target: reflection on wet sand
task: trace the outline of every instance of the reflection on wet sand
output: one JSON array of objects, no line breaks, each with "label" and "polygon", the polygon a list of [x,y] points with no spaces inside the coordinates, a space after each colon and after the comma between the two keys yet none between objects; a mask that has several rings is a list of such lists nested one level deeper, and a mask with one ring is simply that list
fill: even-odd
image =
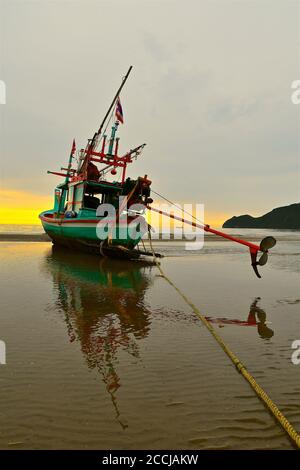
[{"label": "reflection on wet sand", "polygon": [[[151,324],[151,312],[145,301],[145,294],[153,279],[152,265],[141,261],[121,261],[105,258],[96,258],[92,256],[83,254],[74,254],[66,250],[54,248],[45,257],[42,270],[51,274],[56,300],[55,305],[57,310],[63,314],[70,342],[78,341],[89,368],[94,368],[98,370],[109,394],[115,411],[116,418],[124,430],[129,425],[122,419],[117,400],[117,392],[121,385],[121,379],[118,373],[118,351],[123,350],[136,359],[140,359],[138,341],[148,336]],[[223,318],[205,317],[212,323],[224,325],[256,326],[259,335],[263,338],[271,338],[274,333],[266,324],[266,312],[258,305],[261,298],[257,297],[252,303],[246,320]]]},{"label": "reflection on wet sand", "polygon": [[80,341],[82,351],[90,368],[98,368],[116,411],[116,416],[122,427],[128,427],[121,419],[117,403],[116,392],[121,385],[121,381],[116,369],[117,359],[117,350],[123,349],[135,358],[139,358],[138,340],[147,336],[150,329],[150,313],[144,299],[145,293],[151,281],[151,271],[152,267],[149,263],[124,261],[102,258],[96,259],[89,255],[80,254],[75,256],[70,252],[52,248],[52,252],[46,256],[43,269],[52,274],[54,288],[57,292],[57,299],[56,306],[64,315],[70,342]]},{"label": "reflection on wet sand", "polygon": [[260,297],[256,297],[250,306],[250,310],[248,315],[247,320],[242,320],[225,318],[221,318],[205,317],[209,322],[214,323],[221,325],[226,325],[226,324],[242,326],[257,326],[257,331],[260,337],[264,339],[269,339],[274,335],[274,331],[267,326],[266,317],[266,312],[256,304],[260,301]]}]

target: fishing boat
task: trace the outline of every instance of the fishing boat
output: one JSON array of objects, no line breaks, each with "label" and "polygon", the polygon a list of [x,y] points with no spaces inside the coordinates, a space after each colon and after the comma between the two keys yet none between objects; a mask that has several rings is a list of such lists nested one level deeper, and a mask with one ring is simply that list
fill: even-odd
[{"label": "fishing boat", "polygon": [[[123,112],[119,96],[132,68],[130,67],[119,88],[98,130],[88,142],[85,149],[81,150],[78,157],[77,168],[72,167],[75,157],[76,145],[74,139],[69,159],[68,166],[60,169],[64,172],[50,171],[47,172],[64,178],[64,182],[56,186],[54,193],[54,205],[53,209],[42,212],[39,216],[45,231],[53,241],[53,243],[98,254],[121,258],[137,258],[142,254],[137,245],[148,229],[148,225],[143,215],[147,205],[151,203],[150,192],[151,182],[146,175],[135,180],[126,176],[127,168],[141,153],[146,144],[139,145],[123,155],[119,155],[119,138],[116,136],[119,124],[123,122]],[[104,127],[111,113],[110,120],[114,120],[108,139]],[[142,255],[153,255],[143,249]],[[107,213],[107,209],[113,209],[111,216]]]},{"label": "fishing boat", "polygon": [[[120,100],[120,94],[132,69],[132,65],[122,81],[98,129],[77,156],[77,167],[74,167],[76,145],[74,139],[70,154],[67,167],[62,167],[60,171],[49,171],[47,172],[64,178],[64,182],[56,186],[54,193],[54,209],[43,211],[39,216],[45,231],[55,244],[66,246],[74,250],[81,250],[104,256],[131,259],[138,259],[141,255],[161,257],[159,253],[138,248],[139,243],[148,231],[150,237],[150,227],[144,216],[147,209],[176,220],[183,224],[188,224],[245,246],[249,248],[252,266],[257,277],[261,277],[256,267],[265,265],[268,259],[268,250],[277,243],[273,236],[265,237],[259,245],[214,229],[207,224],[201,223],[190,214],[192,221],[158,209],[151,205],[153,201],[151,197],[151,181],[147,175],[133,179],[127,176],[127,167],[140,155],[146,144],[144,143],[130,150],[123,155],[119,155],[119,138],[117,134],[119,125],[123,123],[123,112]],[[110,122],[112,122],[110,137],[105,133]],[[258,252],[263,254],[257,259]]]}]

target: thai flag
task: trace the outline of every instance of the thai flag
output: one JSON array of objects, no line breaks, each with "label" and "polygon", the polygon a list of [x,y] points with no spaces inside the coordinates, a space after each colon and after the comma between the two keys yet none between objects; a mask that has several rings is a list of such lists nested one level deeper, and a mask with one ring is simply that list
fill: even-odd
[{"label": "thai flag", "polygon": [[116,106],[115,115],[118,121],[122,123],[123,125],[124,121],[123,116],[123,111],[121,103],[119,97],[117,99]]}]

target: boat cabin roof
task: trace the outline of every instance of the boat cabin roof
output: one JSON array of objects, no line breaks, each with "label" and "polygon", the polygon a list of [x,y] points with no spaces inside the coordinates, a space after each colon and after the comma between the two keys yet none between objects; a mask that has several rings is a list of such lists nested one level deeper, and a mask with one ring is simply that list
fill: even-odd
[{"label": "boat cabin roof", "polygon": [[123,187],[120,183],[114,182],[116,183],[104,182],[99,182],[87,181],[86,184],[86,189],[85,187],[86,192],[92,192],[95,194],[110,191],[121,191],[119,190]]},{"label": "boat cabin roof", "polygon": [[112,182],[102,181],[98,182],[92,181],[77,181],[73,183],[69,183],[67,186],[64,182],[56,187],[59,189],[66,189],[68,186],[71,187],[79,186],[83,184],[85,185],[85,192],[88,192],[96,194],[106,192],[115,191],[119,191],[122,189],[122,185],[120,183],[116,182],[110,183]]}]

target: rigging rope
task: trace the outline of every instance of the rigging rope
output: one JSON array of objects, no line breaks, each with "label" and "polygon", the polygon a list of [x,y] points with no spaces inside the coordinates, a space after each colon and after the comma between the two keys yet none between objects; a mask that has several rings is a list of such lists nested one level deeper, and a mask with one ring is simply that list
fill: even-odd
[{"label": "rigging rope", "polygon": [[197,218],[192,214],[182,208],[173,202],[155,191],[151,188],[151,192],[152,192],[163,199],[167,202],[171,204],[175,207],[182,211],[184,213],[191,216],[194,220],[198,221],[201,224],[206,225],[203,221]]},{"label": "rigging rope", "polygon": [[222,338],[215,330],[211,324],[207,321],[205,317],[189,298],[184,294],[164,272],[156,258],[152,243],[151,233],[148,229],[150,247],[153,254],[154,261],[163,278],[169,283],[182,298],[206,327],[233,363],[235,366],[237,371],[240,372],[255,392],[258,397],[263,401],[265,405],[290,438],[296,447],[300,449],[300,435],[260,385],[256,381],[236,355],[231,351]]}]

